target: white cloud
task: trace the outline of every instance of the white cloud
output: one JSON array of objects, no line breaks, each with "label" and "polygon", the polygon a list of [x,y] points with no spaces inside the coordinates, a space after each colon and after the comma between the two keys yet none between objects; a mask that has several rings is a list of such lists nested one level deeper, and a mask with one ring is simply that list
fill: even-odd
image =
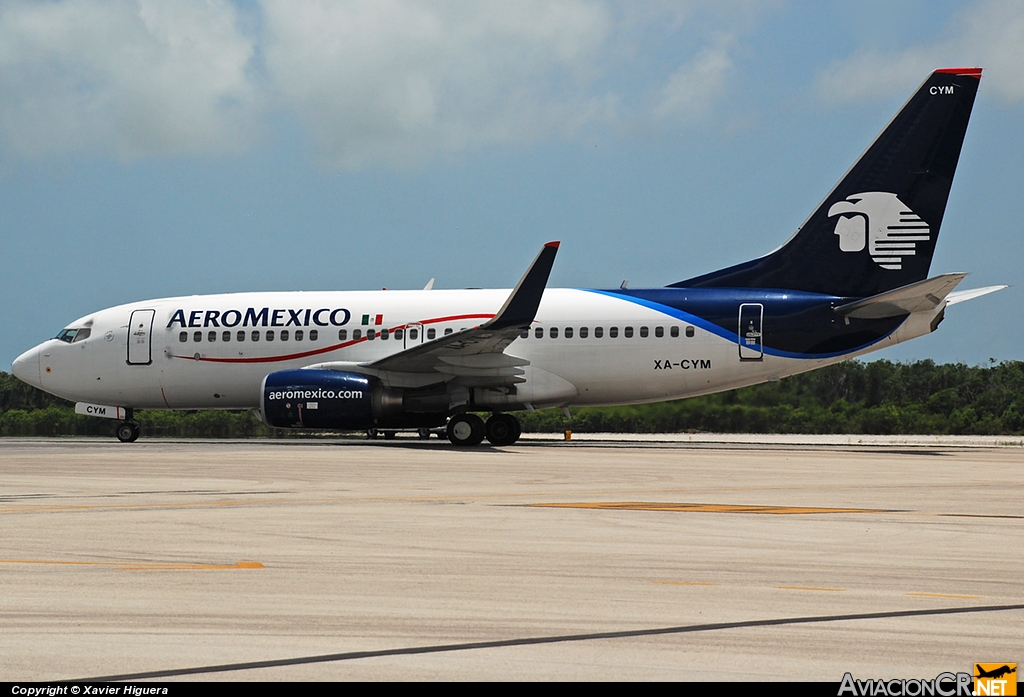
[{"label": "white cloud", "polygon": [[180,0],[170,3],[147,0],[71,0],[45,3],[7,0],[0,7],[0,139],[5,149],[26,156],[83,151],[101,153],[127,159],[154,155],[216,152],[241,146],[251,119],[253,89],[245,72],[253,52],[253,44],[238,32],[234,7],[224,1]]},{"label": "white cloud", "polygon": [[218,152],[245,147],[255,128],[273,112],[295,116],[308,133],[312,149],[324,162],[350,169],[375,164],[407,167],[443,153],[577,136],[583,129],[657,120],[679,123],[707,116],[727,88],[732,66],[730,37],[757,15],[763,0],[731,0],[726,11],[708,0],[658,1],[640,4],[607,0],[457,0],[441,3],[424,0],[259,0],[244,11],[227,0],[4,0],[0,7],[0,148],[26,157],[82,151],[124,158]]},{"label": "white cloud", "polygon": [[283,0],[268,0],[264,3],[265,61],[270,81],[282,106],[299,114],[325,156],[349,167],[380,159],[398,164],[412,163],[438,151],[462,150],[490,143],[527,141],[553,133],[571,134],[584,123],[612,116],[616,98],[586,89],[594,78],[601,51],[614,29],[611,15],[603,4],[579,0],[509,2],[480,0],[439,4],[406,0],[295,3]]},{"label": "white cloud", "polygon": [[718,45],[706,48],[689,63],[680,67],[669,79],[661,91],[659,99],[653,110],[653,114],[660,118],[676,118],[687,119],[698,118],[707,114],[713,106],[714,102],[725,90],[727,78],[734,66],[726,46],[729,42],[723,39]]},{"label": "white cloud", "polygon": [[942,67],[984,67],[983,88],[985,92],[1008,102],[1024,101],[1024,3],[1014,0],[985,0],[974,3],[955,16],[950,23],[948,36],[939,41],[911,47],[895,52],[862,51],[833,64],[819,74],[816,83],[820,94],[830,101],[843,102],[902,93],[925,78],[932,70]]},{"label": "white cloud", "polygon": [[416,163],[439,152],[461,151],[492,144],[529,142],[552,136],[571,138],[583,128],[656,118],[684,121],[705,115],[725,88],[731,63],[726,40],[716,37],[708,41],[675,39],[673,52],[684,57],[676,73],[663,58],[653,59],[645,42],[652,36],[678,32],[691,15],[705,8],[705,2],[622,4],[592,0],[468,0],[438,4],[421,0],[354,0],[350,2],[263,0],[265,66],[280,108],[296,112],[312,134],[321,157],[350,168],[381,160],[398,166]]}]

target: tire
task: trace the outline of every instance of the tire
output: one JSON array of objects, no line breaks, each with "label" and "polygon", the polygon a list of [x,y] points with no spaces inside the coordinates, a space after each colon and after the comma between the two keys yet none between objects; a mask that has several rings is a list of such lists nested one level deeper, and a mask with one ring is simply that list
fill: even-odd
[{"label": "tire", "polygon": [[506,446],[514,444],[518,439],[521,434],[521,427],[517,419],[513,415],[503,413],[494,415],[486,422],[485,429],[485,434],[488,441],[494,445],[499,446]]},{"label": "tire", "polygon": [[120,442],[125,443],[135,442],[139,436],[141,431],[140,424],[125,421],[118,425],[116,431],[116,436]]},{"label": "tire", "polygon": [[366,430],[367,439],[377,439],[378,433],[377,429],[374,428],[370,428]]},{"label": "tire", "polygon": [[431,430],[428,428],[419,428],[418,431],[418,435],[420,439],[424,440],[428,440],[431,434]]},{"label": "tire", "polygon": [[451,418],[448,423],[447,430],[448,439],[454,445],[467,447],[479,445],[483,441],[485,434],[484,421],[474,414],[459,414]]}]

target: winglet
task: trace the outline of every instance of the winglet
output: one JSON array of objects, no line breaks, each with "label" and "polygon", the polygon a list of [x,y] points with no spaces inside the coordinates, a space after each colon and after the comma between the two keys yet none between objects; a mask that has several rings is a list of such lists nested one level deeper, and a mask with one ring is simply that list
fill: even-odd
[{"label": "winglet", "polygon": [[528,327],[535,318],[560,242],[554,241],[545,244],[531,265],[494,318],[484,324],[481,328],[500,329],[511,327]]}]

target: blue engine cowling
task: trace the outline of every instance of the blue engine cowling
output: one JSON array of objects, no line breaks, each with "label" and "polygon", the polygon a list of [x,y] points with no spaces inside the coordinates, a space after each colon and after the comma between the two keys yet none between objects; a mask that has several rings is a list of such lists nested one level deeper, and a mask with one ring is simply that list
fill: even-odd
[{"label": "blue engine cowling", "polygon": [[[374,393],[383,391],[377,380],[363,375],[325,370],[300,369],[271,373],[264,379],[261,394],[261,416],[266,425],[282,428],[301,428],[347,430],[370,428],[376,424],[380,409],[374,409]],[[380,403],[380,393],[376,400]]]}]

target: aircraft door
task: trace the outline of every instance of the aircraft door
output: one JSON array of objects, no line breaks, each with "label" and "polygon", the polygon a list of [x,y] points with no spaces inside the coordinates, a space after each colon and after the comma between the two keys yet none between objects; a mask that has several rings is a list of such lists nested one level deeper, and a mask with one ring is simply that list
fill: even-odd
[{"label": "aircraft door", "polygon": [[424,339],[424,331],[422,323],[411,323],[406,326],[403,337],[405,350],[423,343]]},{"label": "aircraft door", "polygon": [[740,305],[739,312],[739,329],[738,333],[739,357],[741,361],[748,361],[763,360],[763,346],[762,342],[763,330],[762,322],[763,318],[763,305],[758,303],[745,303]]},{"label": "aircraft door", "polygon": [[151,351],[152,337],[152,327],[156,310],[148,309],[146,310],[137,310],[132,312],[128,328],[127,345],[127,364],[132,365],[148,365],[152,363]]}]

